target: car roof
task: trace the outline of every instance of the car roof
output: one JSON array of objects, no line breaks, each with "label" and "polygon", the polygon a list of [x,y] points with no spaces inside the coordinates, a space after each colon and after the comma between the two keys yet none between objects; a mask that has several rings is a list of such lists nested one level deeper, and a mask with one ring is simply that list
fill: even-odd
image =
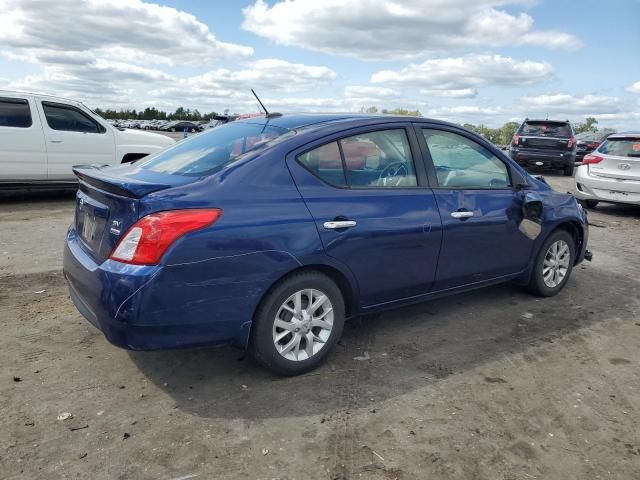
[{"label": "car roof", "polygon": [[526,118],[523,123],[528,123],[533,122],[538,123],[542,123],[546,122],[551,123],[570,124],[569,120],[560,120],[548,119],[544,119]]},{"label": "car roof", "polygon": [[82,104],[81,101],[69,98],[57,96],[49,95],[41,93],[34,92],[22,91],[4,90],[0,89],[0,96],[27,96],[38,97],[46,100],[57,101],[62,101],[66,103]]},{"label": "car roof", "polygon": [[609,138],[613,139],[618,138],[630,138],[628,137],[636,138],[640,138],[640,132],[628,131],[630,132],[621,132],[612,134],[607,137],[609,140]]},{"label": "car roof", "polygon": [[289,130],[293,130],[315,126],[319,127],[327,125],[348,124],[352,126],[371,123],[376,120],[383,122],[407,122],[416,121],[452,125],[459,126],[451,123],[438,120],[420,117],[378,114],[352,113],[339,113],[329,114],[307,113],[299,114],[284,114],[276,116],[264,117],[266,116],[237,120],[233,123],[239,122],[263,125],[267,124]]}]

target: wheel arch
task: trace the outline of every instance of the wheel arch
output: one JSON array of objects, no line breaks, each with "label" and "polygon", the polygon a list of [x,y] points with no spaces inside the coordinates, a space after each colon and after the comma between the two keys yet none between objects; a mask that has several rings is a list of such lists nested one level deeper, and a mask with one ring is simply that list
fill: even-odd
[{"label": "wheel arch", "polygon": [[563,230],[570,234],[574,240],[575,244],[575,254],[574,265],[580,262],[580,257],[579,253],[583,250],[585,239],[584,231],[580,222],[576,220],[566,219],[555,224],[555,225],[544,238],[540,245],[536,254],[537,255],[547,239],[556,232],[560,230]]},{"label": "wheel arch", "polygon": [[291,276],[304,272],[318,272],[330,278],[338,287],[342,293],[345,305],[345,314],[347,318],[357,313],[358,309],[358,300],[357,286],[349,279],[348,275],[343,272],[337,267],[323,263],[310,263],[298,267],[288,271],[272,282],[269,288],[265,290],[255,307],[252,315],[251,320],[242,325],[239,339],[235,342],[245,349],[250,341],[251,334],[256,313],[263,304],[266,297],[281,283]]}]

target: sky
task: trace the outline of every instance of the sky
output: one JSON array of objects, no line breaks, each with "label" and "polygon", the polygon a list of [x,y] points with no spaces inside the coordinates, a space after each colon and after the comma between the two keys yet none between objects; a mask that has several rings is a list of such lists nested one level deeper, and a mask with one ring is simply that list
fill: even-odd
[{"label": "sky", "polygon": [[364,107],[418,109],[425,116],[457,122],[495,126],[529,117],[568,119],[577,122],[594,115],[601,126],[621,130],[640,129],[640,0],[445,0],[204,0],[176,1],[108,0],[0,0],[0,89],[40,92],[78,99],[93,108],[196,108],[202,112],[230,110],[247,114],[258,110],[249,88],[254,88],[270,111],[291,112],[316,111],[359,111]]}]

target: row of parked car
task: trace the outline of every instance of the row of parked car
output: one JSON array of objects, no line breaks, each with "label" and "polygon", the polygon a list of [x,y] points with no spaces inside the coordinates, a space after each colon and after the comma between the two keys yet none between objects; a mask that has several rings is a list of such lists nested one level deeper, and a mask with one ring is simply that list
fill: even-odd
[{"label": "row of parked car", "polygon": [[162,131],[181,132],[185,130],[192,133],[213,128],[232,120],[234,118],[227,116],[219,116],[221,117],[208,121],[165,120],[108,120],[114,127],[119,128]]}]

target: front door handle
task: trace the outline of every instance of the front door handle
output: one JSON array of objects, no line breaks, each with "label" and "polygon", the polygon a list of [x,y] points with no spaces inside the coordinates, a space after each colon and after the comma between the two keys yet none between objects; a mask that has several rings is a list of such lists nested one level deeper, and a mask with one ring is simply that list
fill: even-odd
[{"label": "front door handle", "polygon": [[474,212],[470,211],[456,211],[451,213],[451,217],[458,219],[464,219],[469,218],[474,216]]},{"label": "front door handle", "polygon": [[334,230],[341,229],[351,228],[357,225],[357,221],[347,220],[336,220],[324,222],[323,227],[326,229]]},{"label": "front door handle", "polygon": [[52,143],[58,144],[63,142],[61,141],[63,140],[58,139],[53,139],[49,141]]}]

